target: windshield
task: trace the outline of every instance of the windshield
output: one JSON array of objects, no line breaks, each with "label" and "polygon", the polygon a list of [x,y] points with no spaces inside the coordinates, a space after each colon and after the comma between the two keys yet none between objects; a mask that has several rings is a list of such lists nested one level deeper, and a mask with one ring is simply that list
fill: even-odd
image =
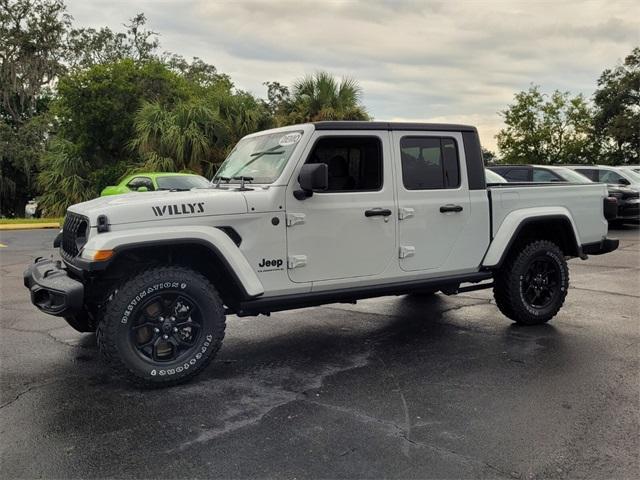
[{"label": "windshield", "polygon": [[252,182],[266,184],[273,183],[280,175],[296,146],[302,137],[303,131],[284,132],[267,134],[243,139],[235,146],[214,177],[214,181],[222,177],[230,180],[237,179],[241,176],[250,177]]},{"label": "windshield", "polygon": [[631,167],[619,167],[619,171],[620,169],[625,175],[632,183],[636,183],[640,182],[640,173],[637,172],[635,168]]},{"label": "windshield", "polygon": [[210,182],[206,178],[196,175],[176,175],[172,176],[163,176],[155,178],[158,186],[158,190],[189,190],[193,188],[207,188],[210,186]]},{"label": "windshield", "polygon": [[589,178],[582,174],[568,168],[562,167],[557,167],[552,170],[565,180],[571,183],[593,183]]}]

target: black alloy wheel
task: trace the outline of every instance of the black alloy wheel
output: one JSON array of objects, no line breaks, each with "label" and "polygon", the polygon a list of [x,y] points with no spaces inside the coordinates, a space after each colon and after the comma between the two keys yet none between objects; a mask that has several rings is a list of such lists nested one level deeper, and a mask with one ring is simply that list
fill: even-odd
[{"label": "black alloy wheel", "polygon": [[565,255],[558,245],[548,240],[531,240],[531,242],[518,244],[512,248],[503,264],[494,274],[494,296],[497,306],[504,315],[516,322],[523,325],[538,325],[549,321],[556,315],[564,303],[569,287],[569,272]]},{"label": "black alloy wheel", "polygon": [[187,296],[178,292],[165,292],[150,297],[138,311],[138,315],[131,324],[131,339],[133,346],[140,355],[149,360],[156,362],[168,362],[175,361],[190,354],[196,347],[202,331],[201,315],[194,301]]},{"label": "black alloy wheel", "polygon": [[532,308],[542,309],[547,307],[552,303],[559,292],[560,272],[557,262],[553,261],[550,257],[543,256],[535,258],[530,261],[525,273],[522,278],[520,287],[523,298]]},{"label": "black alloy wheel", "polygon": [[116,371],[135,384],[150,387],[166,386],[179,384],[198,374],[213,360],[222,344],[225,328],[225,312],[224,305],[214,285],[200,273],[183,266],[159,266],[140,272],[119,285],[112,298],[106,306],[97,328],[98,347],[106,360]]}]

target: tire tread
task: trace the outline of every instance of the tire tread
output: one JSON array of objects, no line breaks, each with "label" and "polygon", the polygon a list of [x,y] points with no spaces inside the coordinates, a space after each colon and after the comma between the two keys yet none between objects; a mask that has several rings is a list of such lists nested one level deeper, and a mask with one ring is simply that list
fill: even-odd
[{"label": "tire tread", "polygon": [[569,272],[564,259],[562,268],[564,268],[566,274],[567,284],[555,305],[546,315],[533,318],[523,306],[520,300],[520,273],[530,256],[542,250],[553,251],[558,257],[563,259],[564,255],[556,244],[547,240],[536,240],[521,245],[510,254],[502,266],[495,275],[493,292],[495,301],[499,309],[504,315],[517,323],[525,325],[533,325],[547,322],[555,316],[563,305],[568,292]]},{"label": "tire tread", "polygon": [[[113,370],[134,385],[150,388],[162,388],[183,383],[195,376],[208,366],[221,346],[224,336],[226,326],[223,305],[218,292],[208,279],[201,274],[189,268],[178,266],[151,267],[142,271],[132,278],[124,282],[114,294],[113,298],[106,307],[104,313],[96,329],[96,336],[99,350],[106,361]],[[126,308],[130,300],[126,292],[138,292],[150,283],[166,281],[167,276],[190,276],[189,281],[202,290],[204,294],[213,298],[217,317],[222,318],[222,322],[214,322],[214,329],[210,352],[206,357],[187,373],[177,378],[160,378],[150,381],[126,365],[120,357],[116,343],[116,332],[122,311]]]}]

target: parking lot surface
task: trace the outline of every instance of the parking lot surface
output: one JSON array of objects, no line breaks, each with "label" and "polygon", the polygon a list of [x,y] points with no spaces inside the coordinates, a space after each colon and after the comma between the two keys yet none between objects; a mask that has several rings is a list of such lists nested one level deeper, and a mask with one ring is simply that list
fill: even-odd
[{"label": "parking lot surface", "polygon": [[191,383],[168,390],[137,390],[111,374],[98,355],[94,335],[77,333],[62,320],[37,312],[22,284],[22,270],[36,255],[50,255],[55,230],[0,232],[0,363],[0,478],[166,478],[189,477],[232,478],[637,478],[640,474],[640,362],[640,229],[632,226],[609,232],[622,241],[619,250],[609,255],[571,261],[571,288],[564,308],[549,325],[519,328],[500,315],[488,290],[451,297],[436,295],[430,298],[392,297],[292,311],[253,318],[229,317],[225,343],[214,363]]}]

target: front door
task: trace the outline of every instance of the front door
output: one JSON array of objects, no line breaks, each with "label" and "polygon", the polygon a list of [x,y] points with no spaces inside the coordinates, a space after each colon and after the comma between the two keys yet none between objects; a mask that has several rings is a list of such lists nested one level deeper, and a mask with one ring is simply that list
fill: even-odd
[{"label": "front door", "polygon": [[394,261],[396,249],[396,212],[393,193],[393,178],[389,145],[389,131],[327,132],[317,131],[305,150],[299,169],[303,163],[324,163],[328,165],[329,182],[327,191],[314,193],[311,197],[298,201],[292,193],[299,188],[295,173],[287,190],[287,241],[289,278],[294,282],[312,282],[370,276],[382,273]]}]

